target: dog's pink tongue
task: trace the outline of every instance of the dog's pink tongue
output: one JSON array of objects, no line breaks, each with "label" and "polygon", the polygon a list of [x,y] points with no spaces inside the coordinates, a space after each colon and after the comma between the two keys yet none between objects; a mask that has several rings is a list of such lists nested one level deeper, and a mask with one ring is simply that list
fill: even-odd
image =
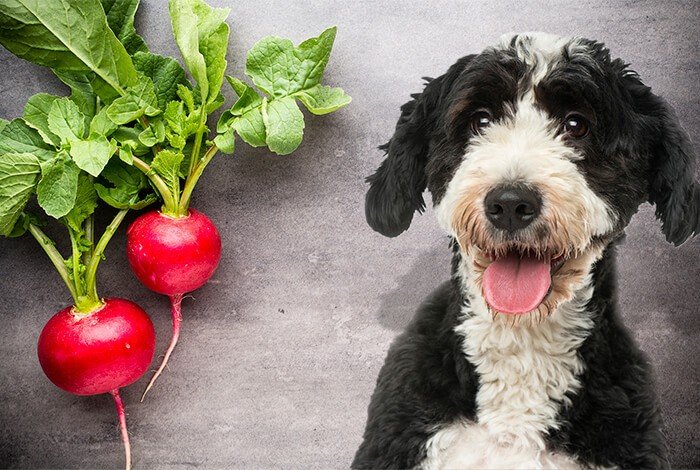
[{"label": "dog's pink tongue", "polygon": [[488,266],[483,275],[483,292],[486,300],[491,307],[503,313],[514,314],[529,312],[537,307],[545,297],[550,287],[551,282],[550,259],[539,259],[533,256],[521,256],[514,251],[505,256],[497,259]]}]

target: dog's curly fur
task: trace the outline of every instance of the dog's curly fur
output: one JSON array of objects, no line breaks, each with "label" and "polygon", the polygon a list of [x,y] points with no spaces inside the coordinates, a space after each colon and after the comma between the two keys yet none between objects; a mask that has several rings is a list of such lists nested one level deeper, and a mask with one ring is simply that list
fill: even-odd
[{"label": "dog's curly fur", "polygon": [[[632,216],[645,201],[654,204],[668,242],[678,245],[700,230],[700,187],[694,178],[696,154],[670,105],[654,94],[622,60],[613,60],[604,44],[581,38],[562,38],[541,33],[506,36],[499,45],[458,60],[445,74],[427,83],[425,90],[403,106],[394,135],[383,148],[388,155],[371,178],[366,200],[366,220],[377,232],[394,237],[409,228],[414,212],[424,209],[423,190],[430,190],[439,221],[451,237],[453,275],[419,309],[411,325],[391,346],[371,401],[364,438],[352,464],[353,468],[574,468],[587,467],[662,468],[668,465],[659,409],[648,362],[620,322],[615,297],[615,248]],[[495,257],[510,251],[531,250],[563,258],[561,268],[552,274],[552,288],[538,309],[519,316],[500,312],[489,306],[482,293],[482,274]],[[499,184],[515,182],[537,189],[543,200],[542,212],[531,226],[514,234],[495,228],[484,214],[484,195]],[[585,118],[591,130],[579,139],[566,134],[565,122],[572,111]],[[470,122],[485,109],[492,121],[484,131],[475,131]]]}]

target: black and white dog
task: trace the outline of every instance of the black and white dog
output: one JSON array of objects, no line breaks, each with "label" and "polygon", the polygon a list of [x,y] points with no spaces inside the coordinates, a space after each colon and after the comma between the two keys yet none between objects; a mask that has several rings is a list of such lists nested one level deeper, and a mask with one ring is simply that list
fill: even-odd
[{"label": "black and white dog", "polygon": [[369,181],[365,212],[370,226],[390,238],[407,230],[414,212],[424,209],[423,190],[429,188],[440,225],[450,234],[454,253],[452,279],[433,293],[389,351],[370,404],[364,439],[351,466],[355,468],[662,468],[668,466],[658,402],[653,390],[648,362],[620,323],[615,297],[615,246],[637,208],[646,200],[654,205],[667,239],[677,246],[700,230],[700,185],[694,180],[695,156],[692,144],[669,105],[653,93],[621,59],[612,60],[603,44],[590,40],[535,33],[503,37],[500,45],[461,59],[403,107],[384,161]]}]

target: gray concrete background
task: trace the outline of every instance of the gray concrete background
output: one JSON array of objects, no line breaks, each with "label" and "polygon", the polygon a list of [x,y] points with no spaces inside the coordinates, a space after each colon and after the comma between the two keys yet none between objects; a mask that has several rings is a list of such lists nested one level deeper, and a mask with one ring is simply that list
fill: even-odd
[{"label": "gray concrete background", "polygon": [[[347,468],[359,443],[374,382],[392,338],[406,325],[419,301],[449,275],[447,242],[430,213],[416,218],[409,232],[390,240],[371,231],[363,217],[364,177],[374,170],[382,157],[376,146],[390,137],[401,103],[421,87],[421,75],[438,76],[459,57],[491,45],[503,32],[536,30],[601,39],[674,105],[697,146],[700,141],[699,1],[460,2],[352,1],[216,1],[212,3],[232,7],[229,71],[241,75],[246,51],[264,35],[276,34],[300,41],[335,23],[340,28],[325,82],[342,87],[355,99],[350,107],[328,117],[308,117],[304,143],[293,156],[276,157],[240,144],[234,157],[219,156],[211,165],[196,192],[194,205],[217,222],[223,241],[222,263],[211,282],[184,302],[183,334],[170,366],[144,404],[137,403],[144,380],[124,390],[136,468]],[[44,376],[36,360],[35,345],[42,326],[53,313],[70,303],[66,291],[31,237],[0,242],[0,467],[120,467],[123,457],[110,396],[79,398],[56,389]],[[619,301],[625,320],[655,366],[674,467],[699,467],[700,341],[700,238],[675,249],[665,243],[648,204],[632,221],[626,243],[619,251]],[[163,351],[170,332],[167,300],[143,288],[131,274],[125,260],[123,229],[110,245],[98,279],[102,296],[125,296],[141,304],[152,315],[159,337],[156,351]],[[2,49],[0,53],[0,117],[18,117],[28,97],[40,91],[62,93],[65,89],[45,70],[19,60]],[[177,56],[164,0],[144,0],[136,23],[154,52]]]}]

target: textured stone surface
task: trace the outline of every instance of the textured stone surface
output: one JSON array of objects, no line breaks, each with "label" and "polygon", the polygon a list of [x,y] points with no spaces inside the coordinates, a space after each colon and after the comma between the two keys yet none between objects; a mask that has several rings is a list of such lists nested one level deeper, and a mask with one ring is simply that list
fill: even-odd
[{"label": "textured stone surface", "polygon": [[[416,218],[408,233],[390,240],[371,231],[363,217],[364,177],[374,170],[382,157],[376,146],[390,137],[401,103],[422,86],[420,76],[438,76],[460,56],[481,50],[507,31],[543,30],[566,35],[577,34],[602,40],[674,106],[699,149],[700,3],[641,1],[514,2],[320,1],[218,1],[212,3],[231,6],[230,72],[242,72],[245,51],[260,37],[273,33],[299,41],[335,23],[340,30],[326,76],[327,83],[341,86],[355,99],[349,108],[322,118],[308,117],[304,144],[290,157],[276,157],[240,144],[235,157],[218,156],[202,180],[193,204],[219,224],[224,246],[222,264],[210,283],[184,302],[183,336],[167,371],[143,405],[137,402],[144,380],[124,390],[136,468],[228,467],[347,468],[361,437],[369,398],[390,341],[410,319],[417,304],[449,274],[447,242],[430,213]],[[18,467],[120,467],[123,458],[110,397],[78,398],[58,390],[41,374],[34,347],[41,328],[50,315],[70,302],[64,287],[31,238],[0,241],[0,465]],[[675,249],[664,242],[651,208],[645,205],[629,227],[627,243],[619,249],[619,301],[626,322],[655,365],[674,467],[699,467],[700,358],[700,238]],[[163,350],[170,332],[167,299],[145,290],[127,270],[123,229],[109,248],[98,280],[102,295],[130,297],[151,313],[158,333],[158,352]],[[28,96],[40,91],[65,92],[48,72],[0,51],[0,117],[18,117]],[[154,52],[177,56],[164,0],[145,0],[136,23]]]}]

